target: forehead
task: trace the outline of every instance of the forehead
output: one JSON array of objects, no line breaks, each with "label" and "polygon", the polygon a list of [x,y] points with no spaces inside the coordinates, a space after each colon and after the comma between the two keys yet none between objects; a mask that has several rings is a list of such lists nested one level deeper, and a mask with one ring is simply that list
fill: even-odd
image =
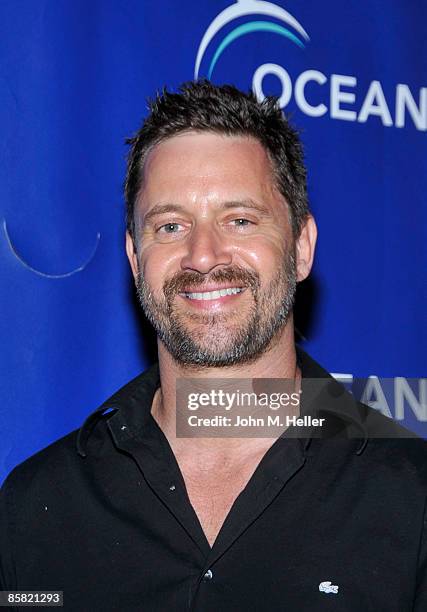
[{"label": "forehead", "polygon": [[254,138],[242,136],[231,136],[208,133],[187,132],[170,138],[156,145],[148,154],[144,165],[143,178],[142,199],[147,201],[164,197],[184,197],[188,195],[199,197],[210,195],[219,197],[230,197],[230,190],[260,197],[275,190],[272,167],[269,157],[260,142]]}]

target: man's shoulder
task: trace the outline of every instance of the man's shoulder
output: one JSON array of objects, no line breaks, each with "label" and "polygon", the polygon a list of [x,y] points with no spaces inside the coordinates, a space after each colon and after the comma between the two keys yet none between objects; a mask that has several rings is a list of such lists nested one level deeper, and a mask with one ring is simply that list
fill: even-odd
[{"label": "man's shoulder", "polygon": [[357,408],[360,413],[361,421],[366,431],[368,441],[371,447],[377,449],[378,453],[385,454],[387,459],[394,465],[399,461],[411,465],[427,479],[427,441],[416,433],[402,425],[392,418],[383,414],[378,410],[371,407],[361,402],[357,402]]},{"label": "man's shoulder", "polygon": [[[418,475],[425,482],[427,478],[427,441],[392,418],[385,415],[378,410],[359,401],[338,379],[333,376],[308,354],[297,346],[297,353],[303,369],[303,374],[310,380],[311,388],[308,392],[315,396],[313,402],[319,405],[325,416],[332,418],[332,423],[342,423],[338,429],[344,436],[357,438],[358,443],[357,448],[359,454],[375,459],[375,463],[372,467],[386,464],[395,474],[407,471]],[[336,427],[332,427],[331,432],[336,431]],[[328,431],[324,434],[328,437]]]},{"label": "man's shoulder", "polygon": [[416,433],[394,419],[384,414],[379,410],[368,405],[360,401],[356,401],[357,407],[360,417],[361,422],[365,428],[370,438],[388,438],[411,439],[417,439],[421,441],[427,449],[427,442]]},{"label": "man's shoulder", "polygon": [[13,488],[16,491],[27,491],[31,489],[37,479],[41,479],[53,480],[60,474],[64,474],[71,465],[78,458],[76,446],[79,429],[75,429],[32,455],[13,468],[3,484],[3,489],[9,489]]},{"label": "man's shoulder", "polygon": [[124,407],[134,398],[139,398],[139,394],[144,391],[145,387],[156,383],[158,376],[158,365],[154,364],[134,378],[127,382],[110,396],[95,410],[89,414],[80,427],[63,436],[29,457],[13,468],[7,477],[3,485],[6,489],[12,487],[23,491],[34,486],[36,482],[53,483],[71,474],[81,466],[81,459],[86,454],[80,451],[86,434],[91,436],[91,448],[101,447],[107,434],[106,423],[110,415],[105,412],[115,405]]}]

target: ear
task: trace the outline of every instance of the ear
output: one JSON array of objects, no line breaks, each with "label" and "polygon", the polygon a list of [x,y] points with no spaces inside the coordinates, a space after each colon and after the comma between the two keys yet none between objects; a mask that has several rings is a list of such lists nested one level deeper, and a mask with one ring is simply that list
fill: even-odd
[{"label": "ear", "polygon": [[135,280],[139,272],[138,258],[134,241],[128,231],[126,233],[126,252],[134,278]]},{"label": "ear", "polygon": [[296,255],[297,281],[299,282],[307,278],[311,270],[313,262],[317,235],[317,227],[312,215],[309,215],[302,228],[299,236],[296,242]]}]

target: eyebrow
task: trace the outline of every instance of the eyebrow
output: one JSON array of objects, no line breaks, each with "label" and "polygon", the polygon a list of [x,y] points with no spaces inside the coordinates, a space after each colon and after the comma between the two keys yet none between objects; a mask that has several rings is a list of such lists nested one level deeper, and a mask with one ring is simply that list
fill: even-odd
[{"label": "eyebrow", "polygon": [[[257,211],[264,215],[271,214],[268,208],[261,204],[249,198],[244,200],[228,201],[221,203],[218,208],[221,210],[228,210],[234,208],[244,208]],[[144,215],[143,222],[144,225],[150,221],[155,217],[168,213],[184,213],[188,212],[182,205],[170,203],[156,205]]]},{"label": "eyebrow", "polygon": [[185,210],[182,206],[175,204],[169,203],[164,204],[158,204],[156,205],[144,215],[143,222],[144,225],[155,217],[164,214],[174,212],[185,212]]},{"label": "eyebrow", "polygon": [[240,200],[236,201],[228,201],[221,204],[220,208],[224,209],[239,208],[244,208],[257,211],[264,215],[271,214],[269,209],[265,206],[249,198],[249,199]]}]

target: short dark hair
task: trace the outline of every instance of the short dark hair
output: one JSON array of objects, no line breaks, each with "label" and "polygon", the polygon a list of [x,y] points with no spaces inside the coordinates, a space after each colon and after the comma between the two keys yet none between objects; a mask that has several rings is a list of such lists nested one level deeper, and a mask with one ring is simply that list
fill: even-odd
[{"label": "short dark hair", "polygon": [[277,97],[268,97],[260,102],[252,92],[245,93],[231,85],[215,85],[206,80],[187,82],[180,86],[177,93],[168,92],[166,88],[149,103],[149,114],[136,134],[125,142],[131,146],[128,158],[125,184],[126,216],[127,229],[135,242],[135,229],[134,210],[136,200],[142,186],[143,166],[149,150],[155,145],[178,134],[189,131],[202,132],[211,132],[231,136],[251,136],[258,140],[264,147],[272,163],[276,182],[279,190],[289,204],[291,225],[295,238],[299,235],[304,221],[309,213],[306,182],[306,170],[303,159],[303,151],[299,135],[289,123],[280,108]]}]

